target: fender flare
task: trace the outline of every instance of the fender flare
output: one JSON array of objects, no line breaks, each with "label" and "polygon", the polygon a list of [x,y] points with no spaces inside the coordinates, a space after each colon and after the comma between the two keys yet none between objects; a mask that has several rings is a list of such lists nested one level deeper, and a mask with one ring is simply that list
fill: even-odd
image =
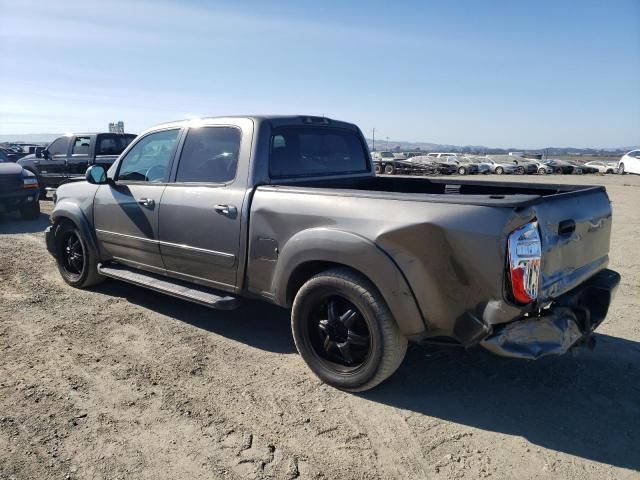
[{"label": "fender flare", "polygon": [[288,240],[280,252],[272,280],[271,290],[275,295],[276,304],[289,307],[288,290],[289,280],[297,268],[308,262],[325,262],[339,264],[353,269],[365,275],[381,293],[403,334],[408,336],[422,334],[426,329],[422,314],[407,281],[391,258],[373,242],[356,234],[328,228],[314,228],[298,232]]},{"label": "fender flare", "polygon": [[51,215],[51,223],[55,225],[59,224],[62,220],[71,220],[81,232],[91,248],[96,252],[99,252],[97,241],[93,227],[80,207],[76,203],[66,200],[62,200],[57,203]]}]

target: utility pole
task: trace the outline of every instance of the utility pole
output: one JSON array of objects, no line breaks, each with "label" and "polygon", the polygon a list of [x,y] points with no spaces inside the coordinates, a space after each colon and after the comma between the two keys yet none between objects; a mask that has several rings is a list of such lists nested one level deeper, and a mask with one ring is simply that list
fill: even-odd
[{"label": "utility pole", "polygon": [[373,127],[372,132],[372,151],[376,152],[375,151],[375,127]]},{"label": "utility pole", "polygon": [[387,135],[386,140],[386,150],[389,151],[389,138]]}]

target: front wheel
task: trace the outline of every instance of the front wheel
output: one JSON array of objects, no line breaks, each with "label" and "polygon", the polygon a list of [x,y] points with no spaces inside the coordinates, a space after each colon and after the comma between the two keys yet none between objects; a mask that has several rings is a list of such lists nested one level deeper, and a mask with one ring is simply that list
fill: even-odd
[{"label": "front wheel", "polygon": [[458,174],[463,175],[464,175],[468,172],[466,172],[466,168],[464,167],[459,167],[458,170]]},{"label": "front wheel", "polygon": [[544,175],[546,174],[546,170],[543,168],[539,168],[538,170],[538,174],[540,175]]},{"label": "front wheel", "polygon": [[504,173],[504,169],[502,167],[498,167],[495,169],[495,173],[499,175],[502,175]]},{"label": "front wheel", "polygon": [[388,175],[393,175],[395,172],[393,165],[386,165],[384,168],[384,173]]},{"label": "front wheel", "polygon": [[321,380],[337,388],[353,392],[369,390],[393,374],[401,364],[407,350],[407,339],[400,332],[385,301],[372,283],[362,275],[345,268],[338,268],[318,274],[305,283],[295,296],[291,321],[294,340],[298,351],[309,367]]},{"label": "front wheel", "polygon": [[103,281],[104,277],[99,274],[97,270],[98,256],[89,245],[81,232],[74,224],[69,221],[65,221],[57,227],[55,235],[55,250],[58,269],[64,281],[68,284],[77,288],[86,288],[97,284]]},{"label": "front wheel", "polygon": [[380,174],[382,171],[380,165],[375,165],[374,168],[376,174]]},{"label": "front wheel", "polygon": [[618,174],[623,175],[625,174],[625,167],[624,163],[621,163],[618,168]]}]

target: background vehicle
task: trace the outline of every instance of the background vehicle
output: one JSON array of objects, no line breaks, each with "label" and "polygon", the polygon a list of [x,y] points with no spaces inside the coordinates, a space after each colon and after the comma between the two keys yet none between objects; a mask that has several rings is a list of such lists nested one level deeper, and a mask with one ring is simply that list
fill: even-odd
[{"label": "background vehicle", "polygon": [[320,117],[270,117],[213,118],[164,124],[144,132],[107,171],[99,164],[87,169],[86,181],[61,185],[46,235],[47,247],[56,258],[62,278],[70,285],[85,289],[108,276],[218,309],[237,308],[243,297],[261,299],[292,310],[292,329],[296,347],[313,372],[326,383],[351,391],[364,391],[378,384],[399,368],[409,341],[444,338],[463,346],[480,345],[499,355],[533,359],[563,352],[587,340],[606,313],[620,276],[607,269],[612,209],[604,187],[543,185],[449,179],[375,177],[364,137],[355,125]]},{"label": "background vehicle", "polygon": [[40,215],[38,182],[35,175],[13,162],[8,161],[4,154],[0,152],[0,212],[19,211],[21,215],[24,219],[35,219]]},{"label": "background vehicle", "polygon": [[479,167],[477,163],[471,162],[468,158],[464,157],[452,156],[445,156],[443,157],[439,157],[439,161],[455,166],[458,174],[463,175],[471,174],[475,174],[479,173]]},{"label": "background vehicle", "polygon": [[89,165],[99,164],[109,168],[117,157],[136,136],[132,134],[100,133],[86,133],[59,137],[50,144],[43,151],[22,157],[17,163],[37,176],[41,191],[41,197],[45,197],[47,188],[53,189],[71,179],[81,179]]},{"label": "background vehicle", "polygon": [[513,163],[509,162],[505,162],[488,155],[484,161],[489,164],[491,173],[494,173],[499,175],[504,174],[516,174],[518,171],[518,166]]},{"label": "background vehicle", "polygon": [[638,150],[633,150],[627,153],[619,160],[617,168],[618,173],[622,174],[629,173],[640,174],[640,149],[636,149]]},{"label": "background vehicle", "polygon": [[372,156],[376,173],[382,173],[390,175],[396,173],[395,159],[394,152],[382,151],[380,152],[373,152]]},{"label": "background vehicle", "polygon": [[420,162],[421,164],[428,165],[428,168],[433,169],[433,173],[436,174],[449,175],[457,173],[457,165],[450,163],[444,162],[433,157],[426,155],[421,156],[417,156],[410,159],[413,162]]},{"label": "background vehicle", "polygon": [[549,165],[545,164],[543,161],[539,160],[532,160],[532,163],[535,164],[537,171],[538,174],[541,175],[549,174],[553,174],[554,172],[553,168]]},{"label": "background vehicle", "polygon": [[584,164],[584,165],[588,167],[594,168],[598,171],[597,172],[606,174],[609,173],[614,173],[616,169],[616,168],[603,161],[592,161]]},{"label": "background vehicle", "polygon": [[584,164],[574,161],[567,162],[574,166],[574,173],[591,174],[597,173],[599,172],[598,168]]},{"label": "background vehicle", "polygon": [[574,171],[575,169],[573,165],[568,162],[560,160],[548,160],[542,163],[547,165],[553,169],[554,173],[561,174],[568,174],[579,173]]},{"label": "background vehicle", "polygon": [[475,163],[478,167],[478,174],[491,174],[491,166],[484,157],[474,156],[469,157],[463,157],[468,159],[468,161]]}]

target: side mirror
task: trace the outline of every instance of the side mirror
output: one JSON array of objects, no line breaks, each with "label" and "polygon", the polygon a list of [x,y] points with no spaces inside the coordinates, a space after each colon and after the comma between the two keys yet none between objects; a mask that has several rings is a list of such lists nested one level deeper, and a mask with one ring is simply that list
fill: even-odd
[{"label": "side mirror", "polygon": [[92,165],[86,170],[85,177],[86,181],[91,184],[99,185],[108,183],[108,179],[106,169],[101,165]]},{"label": "side mirror", "polygon": [[45,159],[49,159],[50,158],[50,154],[48,150],[49,149],[43,149],[41,153],[41,157]]}]

